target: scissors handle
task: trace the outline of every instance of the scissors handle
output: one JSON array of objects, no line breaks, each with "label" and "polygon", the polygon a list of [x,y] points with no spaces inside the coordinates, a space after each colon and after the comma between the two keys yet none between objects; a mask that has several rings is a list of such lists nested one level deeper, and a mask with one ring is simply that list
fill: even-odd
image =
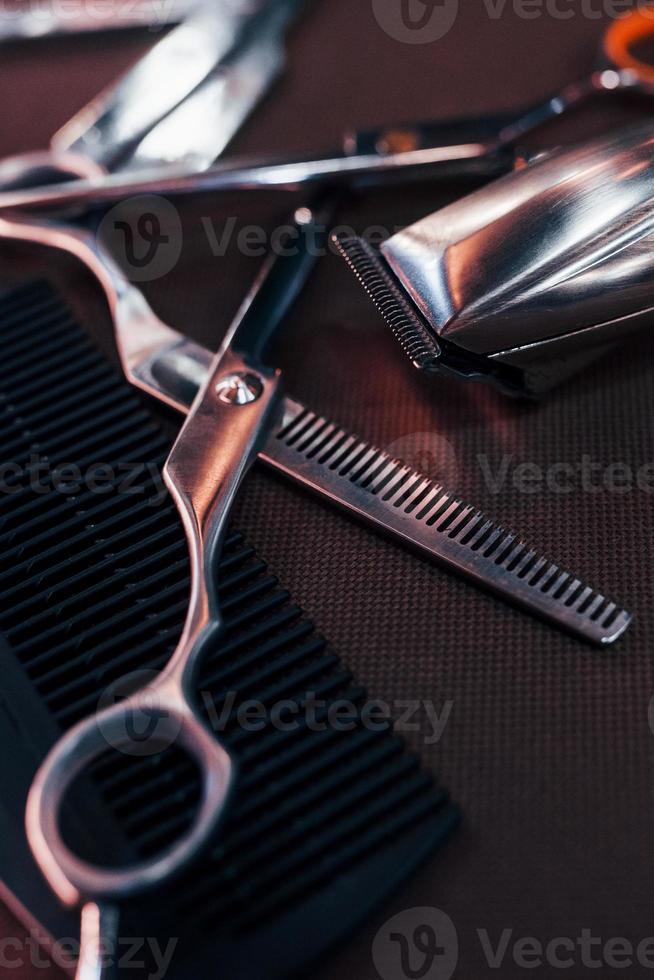
[{"label": "scissors handle", "polygon": [[92,902],[88,902],[82,909],[80,935],[80,948],[75,980],[116,980],[118,974],[117,963],[117,945],[119,925],[119,911],[117,907]]},{"label": "scissors handle", "polygon": [[[273,414],[279,402],[279,373],[253,367],[230,346],[242,325],[237,323],[212,365],[209,378],[197,398],[166,463],[164,476],[182,517],[189,545],[191,564],[191,592],[189,611],[181,640],[168,665],[155,681],[122,703],[115,704],[74,727],[54,746],[36,776],[28,798],[26,817],[27,837],[42,871],[61,901],[72,908],[88,901],[118,902],[162,884],[194,859],[207,842],[221,816],[234,775],[230,756],[196,715],[193,707],[194,671],[206,650],[213,647],[221,631],[214,563],[220,551],[230,509],[241,482],[274,421]],[[83,860],[70,849],[61,835],[60,818],[65,797],[75,779],[110,748],[140,754],[134,732],[143,729],[144,720],[150,751],[176,742],[194,759],[202,778],[202,800],[192,828],[163,854],[125,869],[108,869]]]},{"label": "scissors handle", "polygon": [[[164,678],[164,683],[152,685],[138,694],[79,723],[58,742],[39,771],[30,792],[26,817],[27,830],[31,846],[48,881],[64,904],[74,908],[87,900],[119,901],[157,886],[194,857],[212,832],[223,809],[232,780],[232,764],[228,753],[196,717],[187,703]],[[182,747],[196,763],[202,778],[202,801],[194,823],[187,835],[174,843],[169,850],[151,860],[123,869],[108,869],[83,860],[70,849],[63,838],[60,827],[62,807],[71,785],[94,761],[111,749],[132,755],[150,753],[172,743]],[[136,731],[150,733],[145,742],[135,739]]]},{"label": "scissors handle", "polygon": [[643,6],[639,6],[613,21],[605,35],[603,45],[605,57],[612,66],[623,71],[627,70],[633,73],[636,83],[645,87],[654,85],[654,65],[638,55],[637,44],[654,39],[654,3]]}]

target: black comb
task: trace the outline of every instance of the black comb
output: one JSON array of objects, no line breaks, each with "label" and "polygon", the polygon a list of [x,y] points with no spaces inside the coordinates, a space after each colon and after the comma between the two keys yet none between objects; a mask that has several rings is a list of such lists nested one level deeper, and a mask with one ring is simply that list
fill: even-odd
[{"label": "black comb", "polygon": [[[280,584],[237,531],[226,542],[220,570],[221,598],[228,633],[205,663],[200,682],[207,711],[225,714],[221,737],[241,763],[234,806],[211,853],[166,897],[162,930],[191,938],[174,957],[169,977],[209,974],[217,961],[226,975],[274,980],[307,965],[346,934],[445,838],[455,825],[459,814],[391,729],[371,731],[359,711],[368,698]],[[114,374],[49,285],[24,286],[0,299],[2,463],[5,494],[0,494],[0,623],[5,649],[5,697],[21,710],[0,704],[0,727],[14,730],[15,753],[4,753],[2,767],[22,785],[58,733],[94,710],[108,685],[134,671],[159,668],[168,660],[184,621],[188,587],[186,546],[179,519],[158,478],[170,443],[131,388]],[[181,755],[163,764],[160,755],[128,760],[112,756],[94,767],[99,797],[86,802],[94,818],[87,846],[98,843],[98,827],[108,827],[105,858],[119,850],[138,860],[169,844],[191,818],[198,787],[192,765]],[[334,702],[344,698],[359,708],[352,732],[302,723],[290,734],[267,723],[263,731],[245,731],[236,720],[239,703],[255,700],[268,707],[282,699],[301,705],[308,693],[323,703],[318,722]],[[35,882],[23,835],[24,797],[17,793],[10,799],[14,821],[0,849],[0,875],[37,920],[63,929],[54,898]],[[107,467],[102,492],[72,486],[74,474],[56,468],[70,463],[84,472],[100,463]]]}]

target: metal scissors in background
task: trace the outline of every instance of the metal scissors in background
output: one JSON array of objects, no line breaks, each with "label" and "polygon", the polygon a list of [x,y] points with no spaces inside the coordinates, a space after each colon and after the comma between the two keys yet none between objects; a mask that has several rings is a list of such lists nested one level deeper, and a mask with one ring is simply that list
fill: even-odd
[{"label": "metal scissors in background", "polygon": [[[119,903],[160,885],[188,865],[208,841],[223,812],[234,777],[234,762],[195,712],[194,679],[203,655],[220,641],[222,625],[217,595],[216,569],[232,503],[246,473],[281,415],[280,372],[264,365],[266,345],[310,267],[302,250],[269,259],[235,320],[212,364],[164,467],[164,479],[181,516],[189,546],[191,581],[189,608],[181,639],[167,666],[153,682],[128,699],[110,707],[76,725],[53,748],[38,771],[29,795],[26,813],[27,836],[36,859],[53,890],[67,907],[82,906],[82,942],[77,980],[103,978],[102,954],[116,939]],[[202,775],[203,797],[193,826],[168,852],[142,864],[119,870],[102,868],[80,859],[65,843],[59,823],[66,794],[77,777],[110,748],[119,749],[132,743],[130,720],[153,720],[157,739],[177,742],[195,761]],[[148,329],[149,311],[141,294],[127,284],[114,309],[122,358],[128,375],[147,355],[153,339]],[[308,209],[301,209],[302,224],[317,220]],[[105,256],[97,263],[106,276]],[[80,231],[80,244],[91,239]],[[276,294],[280,303],[268,302]]]},{"label": "metal scissors in background", "polygon": [[197,174],[197,168],[144,172],[136,177],[121,175],[88,179],[66,186],[0,196],[0,207],[22,208],[41,211],[99,206],[121,200],[129,194],[152,193],[175,195],[261,189],[296,190],[306,185],[372,186],[418,179],[461,177],[493,178],[512,169],[523,160],[519,142],[529,133],[595,96],[628,92],[654,97],[654,66],[640,58],[634,46],[654,36],[654,5],[637,9],[612,22],[604,36],[597,67],[589,76],[569,85],[544,102],[519,113],[401,126],[385,126],[369,132],[346,136],[342,153],[313,159],[229,161]]},{"label": "metal scissors in background", "polygon": [[284,62],[283,33],[306,0],[221,0],[213,7],[202,7],[160,41],[121,78],[98,95],[52,137],[49,150],[19,154],[0,161],[0,189],[8,190],[61,182],[76,177],[104,177],[109,173],[132,173],[145,167],[164,166],[171,162],[201,171],[220,155],[281,70]]}]

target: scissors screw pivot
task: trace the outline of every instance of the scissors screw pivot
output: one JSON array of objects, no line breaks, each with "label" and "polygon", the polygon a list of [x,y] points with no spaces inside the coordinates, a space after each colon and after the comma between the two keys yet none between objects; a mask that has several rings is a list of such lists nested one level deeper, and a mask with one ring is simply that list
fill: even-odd
[{"label": "scissors screw pivot", "polygon": [[216,391],[221,401],[225,403],[240,406],[254,402],[261,396],[264,386],[262,379],[252,372],[238,372],[223,376],[216,384]]}]

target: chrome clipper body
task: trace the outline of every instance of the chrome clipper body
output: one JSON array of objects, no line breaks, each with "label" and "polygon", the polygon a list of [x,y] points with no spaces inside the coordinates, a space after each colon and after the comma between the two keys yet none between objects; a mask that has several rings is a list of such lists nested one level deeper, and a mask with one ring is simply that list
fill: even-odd
[{"label": "chrome clipper body", "polygon": [[415,365],[425,371],[443,371],[492,383],[511,394],[537,396],[575,373],[649,320],[654,308],[651,280],[654,269],[652,234],[654,230],[654,129],[650,121],[536,159],[523,169],[494,182],[394,235],[377,251],[361,239],[339,238],[336,244]]}]

